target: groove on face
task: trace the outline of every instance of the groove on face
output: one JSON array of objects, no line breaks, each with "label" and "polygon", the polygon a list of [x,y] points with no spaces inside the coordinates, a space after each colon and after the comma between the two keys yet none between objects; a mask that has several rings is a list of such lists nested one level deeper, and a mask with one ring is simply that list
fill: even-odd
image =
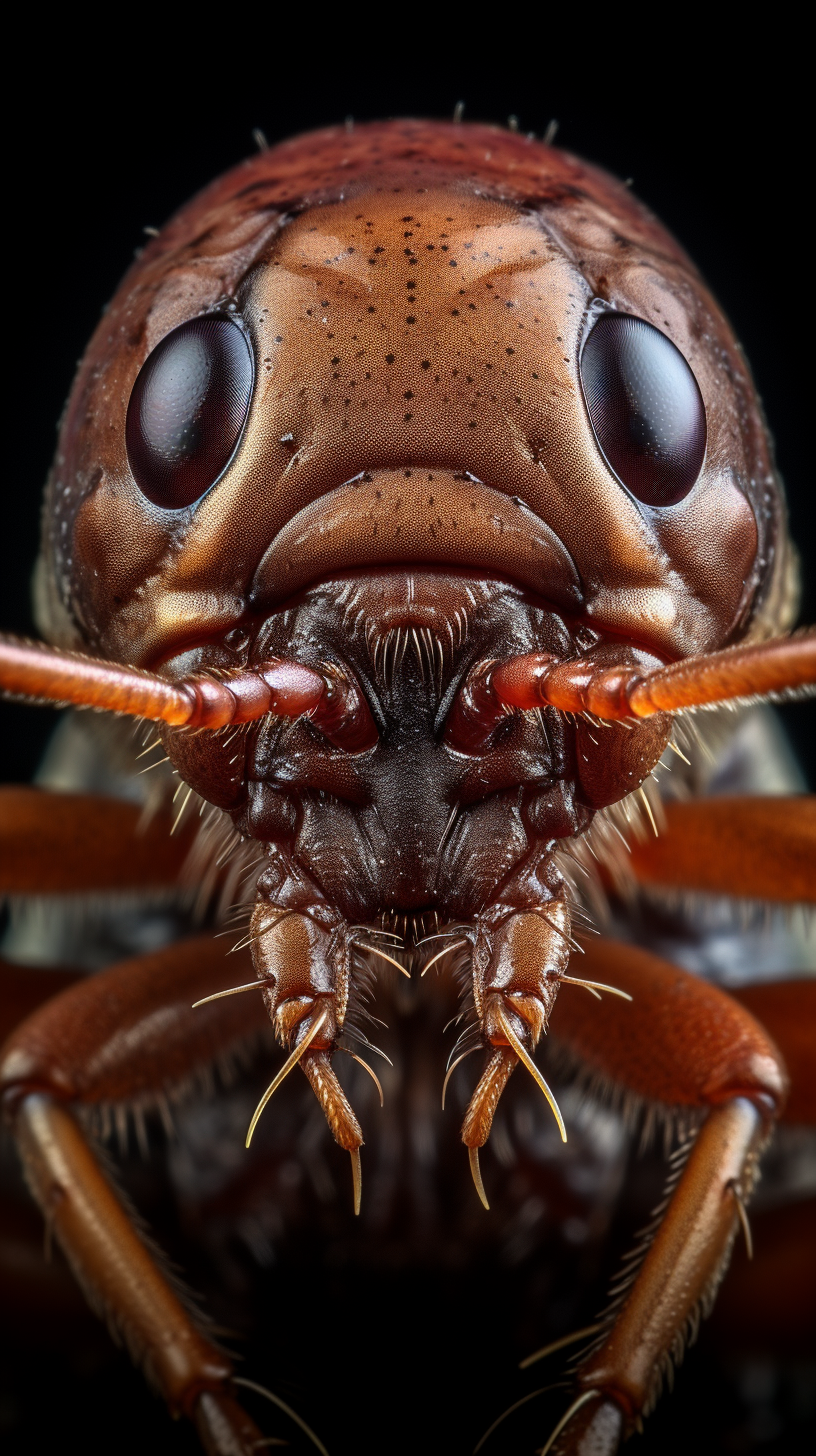
[{"label": "groove on face", "polygon": [[[205,637],[228,631],[247,611],[269,609],[341,565],[354,570],[419,561],[508,575],[565,609],[581,603],[600,630],[636,639],[669,657],[717,646],[756,592],[758,522],[747,497],[771,467],[748,456],[760,449],[761,435],[748,430],[741,366],[723,323],[674,248],[634,224],[635,209],[610,193],[607,207],[558,192],[534,207],[495,197],[468,178],[392,174],[358,181],[342,197],[289,213],[245,272],[233,302],[252,343],[257,381],[240,445],[216,484],[195,504],[178,511],[156,511],[132,482],[114,405],[97,410],[86,398],[79,454],[61,456],[88,487],[71,533],[76,611],[103,651],[146,665],[169,655],[197,629]],[[581,392],[580,353],[600,278],[607,317],[634,318],[694,373],[707,414],[707,453],[698,481],[668,508],[636,498],[605,458]],[[126,402],[142,364],[142,344],[89,375],[87,388]],[[557,171],[562,159],[547,150],[539,164]],[[122,298],[110,317],[144,305]],[[167,313],[168,326],[190,322]],[[127,554],[112,548],[127,538]]]}]

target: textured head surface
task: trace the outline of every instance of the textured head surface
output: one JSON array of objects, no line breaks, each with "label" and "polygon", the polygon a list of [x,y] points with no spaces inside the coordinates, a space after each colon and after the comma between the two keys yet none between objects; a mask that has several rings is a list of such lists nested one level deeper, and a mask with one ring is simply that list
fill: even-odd
[{"label": "textured head surface", "polygon": [[[280,605],[294,593],[337,570],[399,563],[454,565],[516,582],[601,631],[672,659],[781,625],[787,579],[782,498],[751,379],[727,324],[683,252],[624,186],[564,153],[494,127],[400,121],[306,134],[242,163],[181,210],[130,269],[91,342],[69,402],[49,489],[39,599],[41,624],[53,641],[81,643],[120,659],[152,665]],[[255,358],[255,386],[243,438],[224,473],[198,503],[165,511],[142,496],[129,468],[124,421],[133,383],[151,350],[174,326],[207,312],[232,313],[245,327]],[[643,506],[618,482],[599,452],[581,393],[579,349],[599,300],[653,323],[677,345],[695,374],[706,408],[708,437],[704,466],[688,497],[666,510]]]}]

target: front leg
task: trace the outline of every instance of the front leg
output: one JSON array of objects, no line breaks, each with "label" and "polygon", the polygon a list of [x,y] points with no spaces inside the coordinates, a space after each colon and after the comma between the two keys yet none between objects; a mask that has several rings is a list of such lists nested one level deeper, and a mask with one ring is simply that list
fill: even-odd
[{"label": "front leg", "polygon": [[755,1181],[760,1154],[786,1098],[787,1075],[777,1049],[754,1018],[722,991],[640,950],[608,941],[588,946],[581,965],[587,976],[608,981],[631,996],[632,1005],[607,1001],[602,1008],[577,993],[560,997],[551,1032],[587,1074],[604,1080],[612,1092],[704,1117],[658,1227],[622,1273],[620,1301],[610,1312],[606,1331],[576,1368],[577,1395],[543,1450],[570,1456],[590,1450],[598,1456],[610,1456],[652,1408],[663,1382],[701,1318],[710,1311]]},{"label": "front leg", "polygon": [[[91,1306],[121,1335],[135,1361],[142,1366],[174,1412],[192,1419],[210,1456],[251,1456],[263,1437],[235,1400],[230,1387],[231,1361],[200,1331],[131,1219],[130,1213],[104,1171],[71,1105],[87,1108],[100,1103],[119,1107],[159,1100],[266,1024],[258,995],[240,996],[192,1012],[193,1000],[222,986],[227,977],[223,943],[205,936],[126,963],[78,982],[30,1015],[10,1036],[0,1057],[0,1089],[23,1163],[27,1182]],[[238,968],[248,980],[248,956]]]}]

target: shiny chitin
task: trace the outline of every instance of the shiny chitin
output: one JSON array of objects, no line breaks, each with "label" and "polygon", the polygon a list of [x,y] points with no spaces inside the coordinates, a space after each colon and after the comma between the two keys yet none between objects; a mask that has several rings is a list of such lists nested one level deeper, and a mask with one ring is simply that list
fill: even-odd
[{"label": "shiny chitin", "polygon": [[[211,185],[148,243],[108,308],[77,374],[48,488],[35,600],[44,643],[1,641],[0,682],[7,693],[149,719],[180,781],[254,849],[248,940],[253,968],[231,985],[219,941],[199,939],[81,980],[23,1020],[4,1048],[2,1088],[30,1186],[89,1298],[121,1330],[173,1409],[193,1419],[209,1452],[251,1452],[260,1435],[239,1404],[231,1364],[192,1321],[99,1164],[76,1108],[155,1103],[256,1031],[261,1001],[286,1056],[248,1132],[285,1073],[299,1063],[352,1167],[355,1208],[360,1209],[363,1130],[332,1065],[337,1046],[362,1046],[355,1010],[377,964],[420,976],[447,961],[463,976],[470,1021],[455,1058],[480,1047],[484,1059],[460,1130],[480,1198],[487,1202],[479,1159],[509,1077],[523,1063],[566,1127],[534,1054],[547,1025],[574,1066],[638,1106],[687,1110],[696,1133],[676,1160],[670,1199],[574,1369],[551,1451],[613,1452],[653,1405],[663,1375],[712,1301],[746,1210],[762,1148],[784,1108],[795,1050],[772,992],[765,1007],[779,1046],[737,999],[647,953],[601,937],[577,950],[593,904],[629,879],[786,902],[813,900],[814,815],[809,801],[734,800],[718,817],[697,803],[668,805],[661,838],[622,849],[612,805],[640,803],[659,819],[652,775],[690,710],[806,690],[816,679],[815,634],[790,635],[797,589],[782,495],[752,382],[727,324],[682,250],[623,185],[553,147],[491,127],[398,122],[319,132],[263,152]],[[47,845],[62,821],[17,795],[8,822],[41,812],[39,860],[18,862],[16,893],[120,886],[179,871],[153,825],[150,855],[112,804],[74,862]],[[814,1114],[813,1073],[796,1106],[802,1121]],[[813,1013],[803,983],[799,1017]]]}]

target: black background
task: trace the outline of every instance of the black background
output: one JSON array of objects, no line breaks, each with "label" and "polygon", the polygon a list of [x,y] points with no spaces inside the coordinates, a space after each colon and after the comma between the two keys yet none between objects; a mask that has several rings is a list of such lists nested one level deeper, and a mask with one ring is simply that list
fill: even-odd
[{"label": "black background", "polygon": [[[263,23],[239,44],[192,35],[171,43],[162,25],[152,40],[143,30],[97,54],[98,36],[73,33],[21,53],[21,81],[5,163],[8,259],[3,313],[8,364],[0,542],[0,624],[8,630],[30,631],[29,578],[37,547],[39,499],[55,444],[55,428],[76,366],[101,310],[144,237],[144,226],[158,226],[190,195],[253,150],[252,129],[261,128],[269,141],[342,119],[414,114],[448,117],[463,99],[466,118],[501,122],[516,114],[522,130],[542,134],[553,117],[559,122],[558,143],[624,177],[684,243],[728,313],[755,372],[789,496],[792,530],[805,563],[802,621],[816,618],[813,485],[810,465],[812,390],[808,391],[813,302],[807,255],[808,163],[798,110],[797,37],[767,25],[752,47],[731,39],[718,51],[709,37],[650,40],[653,22],[628,10],[615,42],[511,22],[509,39],[497,19],[466,47],[416,34],[419,16],[393,11],[395,31],[372,48],[315,18],[285,29]],[[26,780],[35,766],[52,715],[4,708],[0,719],[5,777]],[[800,752],[813,766],[816,716],[809,706],[785,715]],[[358,27],[370,33],[389,19],[361,13]]]},{"label": "black background", "polygon": [[[733,37],[716,47],[698,15],[676,15],[677,35],[656,30],[655,15],[633,11],[534,23],[528,14],[457,12],[458,32],[442,39],[436,14],[405,8],[352,10],[329,27],[318,11],[285,26],[271,15],[189,13],[187,34],[170,36],[161,10],[106,14],[105,21],[23,39],[9,61],[17,90],[5,136],[3,175],[7,212],[3,330],[7,360],[0,530],[0,627],[30,633],[29,578],[37,547],[40,492],[54,447],[55,428],[75,367],[96,320],[149,226],[158,226],[194,191],[253,150],[252,128],[260,127],[271,143],[296,131],[342,120],[405,114],[448,116],[462,99],[467,118],[502,122],[515,113],[523,130],[542,134],[552,118],[559,120],[558,143],[624,177],[684,243],[719,297],[747,351],[763,399],[789,496],[793,532],[804,561],[803,622],[816,619],[816,545],[810,448],[813,412],[808,373],[813,308],[807,218],[811,197],[794,59],[803,40],[771,18],[751,44]],[[82,1442],[82,1401],[101,1402],[105,1429],[121,1451],[164,1447],[170,1427],[154,1402],[140,1415],[141,1387],[123,1361],[90,1377],[84,1396],[68,1399],[65,1369],[51,1369],[63,1414],[52,1423]],[[669,1441],[680,1400],[695,1401],[701,1425],[683,1417],[679,1425],[699,1450],[793,1451],[785,1437],[726,1445],[704,1413],[718,1377],[713,1366],[692,1363],[684,1391],[641,1450],[687,1449]],[[3,773],[7,781],[28,779],[54,722],[53,712],[3,705],[0,715]],[[815,730],[812,705],[794,705],[784,715],[801,756],[813,771]],[[49,1371],[32,1369],[31,1408],[47,1397]],[[87,1451],[110,1449],[89,1417]],[[367,1399],[363,1369],[358,1393],[348,1399]],[[442,1449],[429,1430],[427,1450]],[[179,1431],[180,1451],[193,1447]],[[390,1445],[386,1420],[382,1450]]]}]

